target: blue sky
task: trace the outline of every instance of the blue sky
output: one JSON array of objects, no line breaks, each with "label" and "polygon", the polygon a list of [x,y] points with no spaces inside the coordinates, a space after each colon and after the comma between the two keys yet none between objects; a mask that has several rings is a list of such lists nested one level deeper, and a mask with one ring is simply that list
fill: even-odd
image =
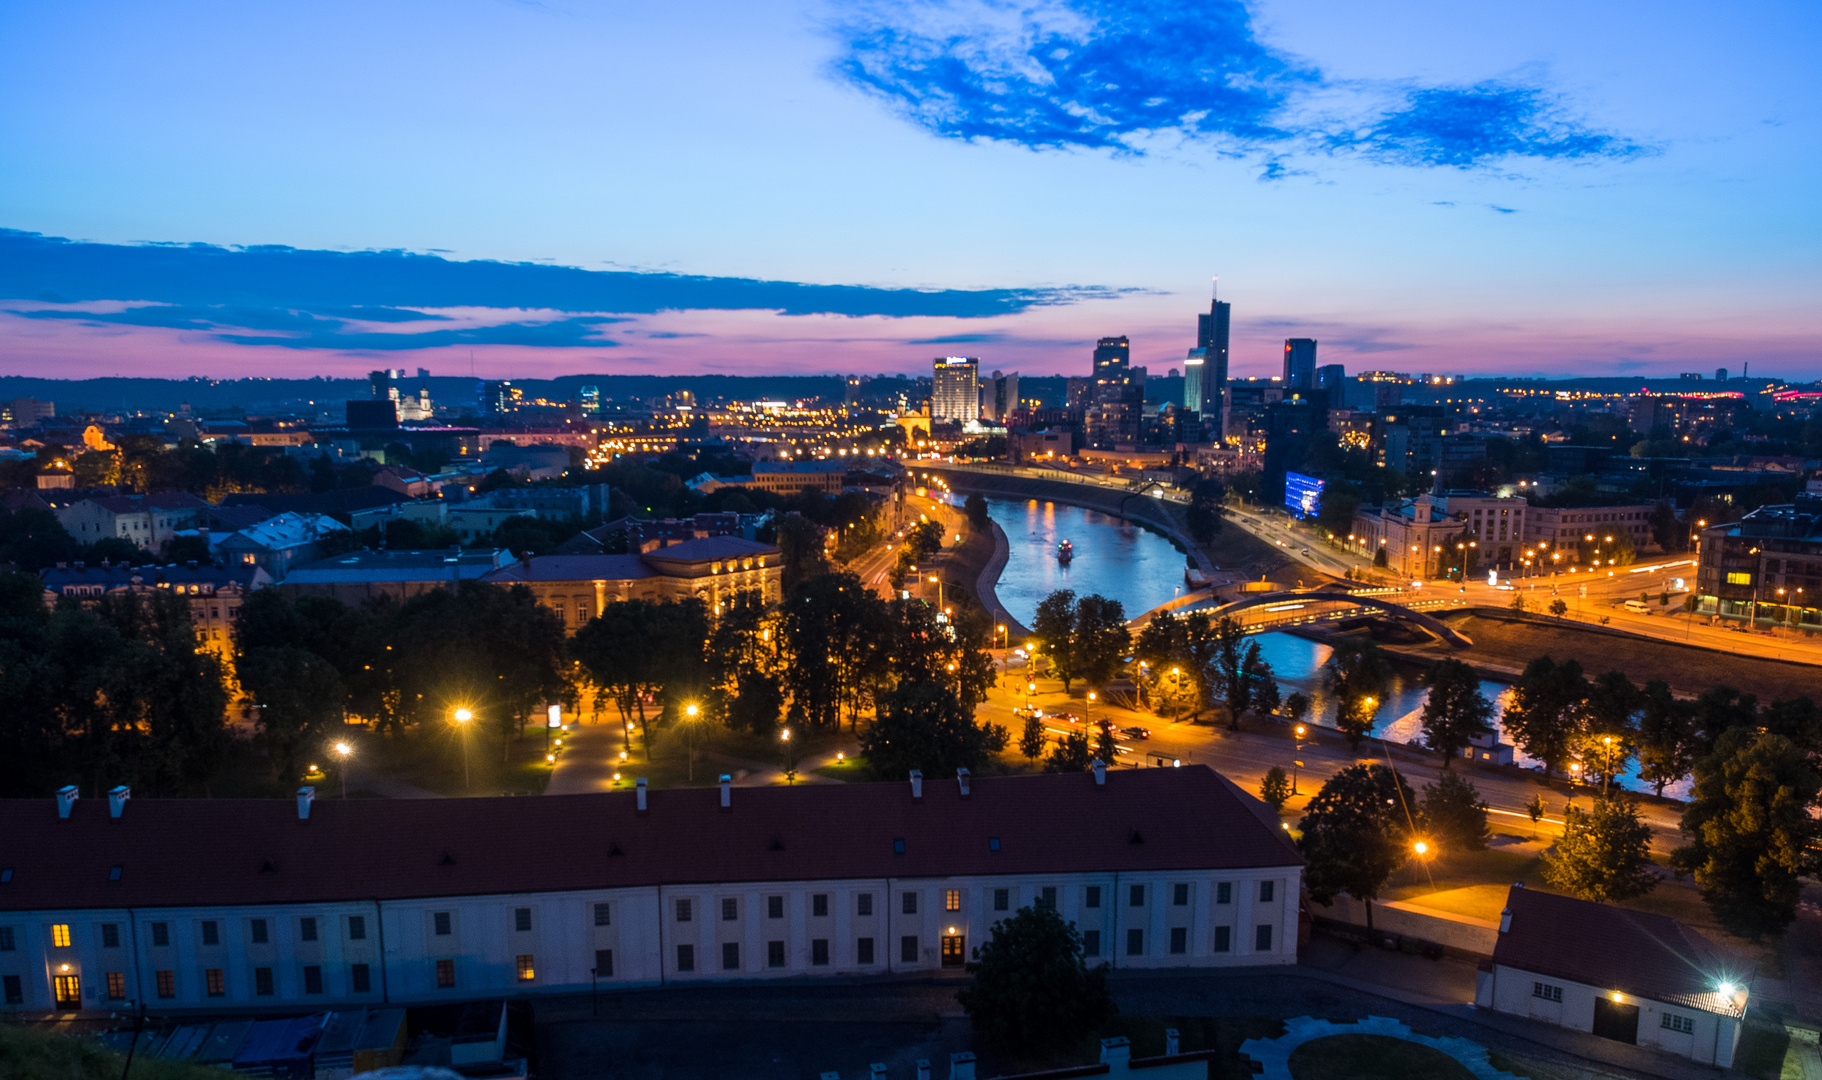
[{"label": "blue sky", "polygon": [[1010,371],[1084,372],[1094,336],[1125,332],[1154,369],[1181,360],[1214,274],[1235,309],[1236,369],[1267,374],[1284,336],[1318,336],[1325,362],[1416,371],[1664,374],[1752,362],[1756,373],[1815,377],[1819,315],[1822,8],[1812,4],[1346,2],[746,3],[76,3],[0,9],[0,294],[0,369],[27,374],[317,374],[412,365],[527,376],[571,372],[911,371],[953,348]]}]

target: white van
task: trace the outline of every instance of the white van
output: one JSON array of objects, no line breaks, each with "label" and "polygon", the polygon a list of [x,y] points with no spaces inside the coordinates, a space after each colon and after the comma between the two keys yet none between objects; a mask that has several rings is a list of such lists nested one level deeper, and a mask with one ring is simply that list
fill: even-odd
[{"label": "white van", "polygon": [[1649,608],[1644,602],[1636,599],[1627,599],[1622,606],[1627,612],[1642,614],[1649,614]]}]

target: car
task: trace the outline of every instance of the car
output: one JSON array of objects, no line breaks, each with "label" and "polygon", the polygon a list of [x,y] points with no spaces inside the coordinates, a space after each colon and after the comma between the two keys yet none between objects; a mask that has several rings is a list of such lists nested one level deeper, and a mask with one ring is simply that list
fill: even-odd
[{"label": "car", "polygon": [[1312,556],[1312,552],[1306,548],[1301,549],[1300,554],[1307,557]]},{"label": "car", "polygon": [[1073,725],[1082,723],[1082,718],[1076,714],[1064,712],[1066,713],[1053,713],[1047,718],[1068,723]]},{"label": "car", "polygon": [[1138,739],[1150,739],[1153,734],[1151,730],[1140,726],[1134,725],[1121,729],[1121,733],[1131,738]]}]

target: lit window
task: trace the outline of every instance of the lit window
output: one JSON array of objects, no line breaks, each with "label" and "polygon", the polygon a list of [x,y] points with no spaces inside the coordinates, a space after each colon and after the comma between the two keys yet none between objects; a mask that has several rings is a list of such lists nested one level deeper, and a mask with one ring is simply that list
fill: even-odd
[{"label": "lit window", "polygon": [[70,925],[66,924],[54,924],[51,929],[52,943],[54,947],[65,948],[70,947],[71,943]]},{"label": "lit window", "polygon": [[959,912],[961,909],[961,894],[959,890],[950,889],[945,891],[944,898],[944,910],[948,912]]},{"label": "lit window", "polygon": [[531,982],[535,977],[534,956],[529,954],[522,954],[517,956],[517,977],[520,982]]}]

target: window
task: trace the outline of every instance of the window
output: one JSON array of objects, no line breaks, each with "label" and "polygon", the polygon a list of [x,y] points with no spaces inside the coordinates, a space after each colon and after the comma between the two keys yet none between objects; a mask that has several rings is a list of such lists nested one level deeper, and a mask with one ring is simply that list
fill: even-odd
[{"label": "window", "polygon": [[1055,910],[1056,906],[1056,889],[1053,885],[1040,888],[1036,906],[1042,909]]},{"label": "window", "polygon": [[902,894],[902,913],[908,915],[916,914],[918,909],[917,902],[917,893],[908,891]]},{"label": "window", "polygon": [[601,902],[593,905],[593,920],[595,926],[611,926],[611,907],[609,903]]},{"label": "window", "polygon": [[1752,575],[1748,572],[1729,572],[1726,576],[1727,585],[1752,585]]},{"label": "window", "polygon": [[1664,1012],[1661,1016],[1661,1027],[1672,1031],[1684,1033],[1693,1033],[1693,1018]]},{"label": "window", "polygon": [[1181,927],[1175,927],[1170,930],[1169,950],[1171,954],[1187,954],[1187,928]]},{"label": "window", "polygon": [[313,917],[302,917],[300,921],[300,940],[306,942],[314,942],[318,940],[317,920]]},{"label": "window", "polygon": [[433,912],[433,920],[434,934],[438,936],[446,936],[452,934],[452,913],[447,911]]},{"label": "window", "polygon": [[861,917],[870,917],[873,913],[873,893],[859,893],[857,897],[857,915]]},{"label": "window", "polygon": [[676,967],[679,972],[694,972],[694,955],[693,946],[688,944],[679,944],[677,948],[677,960]]},{"label": "window", "polygon": [[767,941],[767,967],[772,968],[783,968],[785,964],[785,942],[780,940]]},{"label": "window", "polygon": [[15,951],[15,937],[13,927],[7,926],[0,926],[0,951]]},{"label": "window", "polygon": [[254,971],[255,991],[258,996],[270,996],[274,994],[274,987],[273,970],[269,967],[256,967]]},{"label": "window", "polygon": [[1098,957],[1100,953],[1100,930],[1088,930],[1083,932],[1084,956],[1089,957]]},{"label": "window", "polygon": [[54,977],[54,996],[58,1008],[68,1010],[79,1009],[81,1005],[81,993],[79,977],[74,975]]},{"label": "window", "polygon": [[1214,929],[1214,938],[1213,951],[1219,953],[1231,951],[1231,926],[1219,926]]},{"label": "window", "polygon": [[739,944],[735,942],[724,942],[721,947],[721,965],[723,970],[736,970],[740,969]]},{"label": "window", "polygon": [[1008,911],[1010,907],[1010,890],[1006,888],[996,888],[993,893],[993,911]]},{"label": "window", "polygon": [[1546,1001],[1561,1002],[1562,998],[1562,987],[1540,982],[1534,982],[1533,996]]},{"label": "window", "polygon": [[738,919],[738,899],[731,897],[721,899],[721,920],[726,921],[734,921]]},{"label": "window", "polygon": [[251,919],[249,924],[252,943],[259,944],[269,943],[269,927],[268,920],[263,918]]},{"label": "window", "polygon": [[1232,882],[1221,882],[1216,884],[1216,903],[1223,905],[1232,903]]},{"label": "window", "polygon": [[105,979],[108,999],[117,1001],[126,999],[126,978],[124,972],[106,972]]},{"label": "window", "polygon": [[18,1005],[23,1004],[23,988],[21,976],[15,975],[6,975],[3,980],[4,984],[4,1003],[8,1005]]},{"label": "window", "polygon": [[218,968],[211,968],[204,971],[204,982],[207,995],[211,997],[218,997],[225,996],[225,978],[223,970]]},{"label": "window", "polygon": [[593,975],[599,978],[613,977],[613,953],[611,949],[597,949],[595,953],[595,960]]},{"label": "window", "polygon": [[530,954],[519,954],[516,958],[517,981],[524,982],[534,981],[535,977],[534,957]]},{"label": "window", "polygon": [[1270,903],[1274,901],[1275,891],[1275,881],[1262,881],[1259,886],[1259,901],[1262,903]]},{"label": "window", "polygon": [[944,892],[944,911],[949,912],[959,912],[961,908],[961,894],[960,890],[951,889]]},{"label": "window", "polygon": [[70,947],[71,941],[70,924],[53,924],[51,929],[52,943],[54,947],[65,948]]},{"label": "window", "polygon": [[1001,842],[999,836],[990,836],[988,842],[990,852],[997,852],[1001,850]]},{"label": "window", "polygon": [[1272,943],[1273,927],[1268,924],[1256,926],[1255,945],[1255,951],[1265,952],[1272,950]]},{"label": "window", "polygon": [[812,894],[812,917],[827,917],[829,912],[828,894]]},{"label": "window", "polygon": [[366,993],[371,991],[371,975],[369,965],[362,963],[352,964],[350,970],[350,980],[352,993]]},{"label": "window", "polygon": [[302,970],[303,992],[308,995],[319,995],[323,993],[322,968],[317,965],[305,965]]},{"label": "window", "polygon": [[1172,906],[1187,906],[1190,902],[1190,885],[1186,883],[1175,883],[1172,887]]},{"label": "window", "polygon": [[532,928],[532,909],[528,907],[515,908],[514,919],[514,927],[516,932],[529,932]]},{"label": "window", "polygon": [[213,920],[206,920],[201,923],[201,934],[202,944],[206,946],[214,946],[219,944],[219,924]]},{"label": "window", "polygon": [[894,853],[900,855],[904,854],[906,849],[904,838],[895,838],[893,842],[893,847]]},{"label": "window", "polygon": [[1127,931],[1127,940],[1126,953],[1130,956],[1139,956],[1144,954],[1144,930],[1137,928],[1132,928]]},{"label": "window", "polygon": [[913,935],[901,936],[901,963],[914,963],[918,961],[919,939]]},{"label": "window", "polygon": [[677,922],[692,922],[692,900],[684,898],[680,898],[675,901],[675,914]]},{"label": "window", "polygon": [[100,925],[102,948],[118,948],[120,943],[118,924],[109,923]]},{"label": "window", "polygon": [[813,939],[811,943],[811,964],[815,966],[825,966],[829,964],[829,943],[827,939]]},{"label": "window", "polygon": [[1101,895],[1102,891],[1101,886],[1093,885],[1085,888],[1085,907],[1092,908],[1098,909],[1101,905]]},{"label": "window", "polygon": [[1145,905],[1145,886],[1141,884],[1135,884],[1130,886],[1129,895],[1129,906],[1134,907],[1141,907]]},{"label": "window", "polygon": [[157,996],[162,999],[168,999],[176,997],[174,971],[168,970],[157,970],[155,974],[155,987]]},{"label": "window", "polygon": [[349,916],[348,923],[348,936],[350,940],[364,940],[366,936],[364,916]]},{"label": "window", "polygon": [[856,960],[859,965],[870,965],[875,963],[874,952],[874,939],[870,937],[857,938],[856,947]]},{"label": "window", "polygon": [[435,965],[436,985],[439,989],[446,989],[455,988],[456,982],[455,963],[453,959],[437,960]]},{"label": "window", "polygon": [[767,918],[772,919],[782,919],[784,915],[784,896],[767,896]]}]

